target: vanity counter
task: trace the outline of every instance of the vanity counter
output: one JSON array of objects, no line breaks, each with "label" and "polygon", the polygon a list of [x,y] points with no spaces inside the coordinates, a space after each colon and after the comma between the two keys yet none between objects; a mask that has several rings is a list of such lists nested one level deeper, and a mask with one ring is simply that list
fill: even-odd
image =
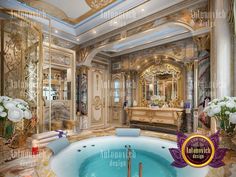
[{"label": "vanity counter", "polygon": [[126,110],[128,114],[128,122],[130,125],[132,127],[140,125],[140,128],[145,128],[149,126],[150,127],[160,129],[158,128],[163,128],[172,130],[177,131],[175,130],[180,131],[184,116],[184,109],[178,108],[162,108],[154,109],[146,107],[127,107]]}]

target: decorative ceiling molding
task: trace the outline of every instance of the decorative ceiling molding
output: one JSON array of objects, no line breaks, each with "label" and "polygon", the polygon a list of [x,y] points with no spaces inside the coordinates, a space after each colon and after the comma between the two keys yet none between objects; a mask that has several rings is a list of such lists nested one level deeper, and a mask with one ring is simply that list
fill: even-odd
[{"label": "decorative ceiling molding", "polygon": [[[161,44],[165,43],[171,38],[175,38],[181,35],[184,35],[183,38],[195,36],[199,31],[205,33],[205,30],[201,31],[203,29],[209,28],[209,24],[208,20],[202,19],[200,20],[192,14],[200,9],[204,9],[203,12],[206,13],[208,8],[208,3],[203,3],[199,4],[196,4],[187,8],[171,14],[161,18],[159,18],[136,27],[116,34],[109,38],[106,38],[101,41],[87,47],[86,44],[82,45],[78,51],[84,48],[91,47],[94,49],[85,58],[78,58],[78,63],[90,64],[94,55],[98,52],[105,51],[111,54],[115,54],[126,50],[135,49],[140,46],[147,45],[157,42]],[[125,34],[125,38],[122,38],[124,32]],[[176,29],[175,32],[170,31]]]},{"label": "decorative ceiling molding", "polygon": [[[172,18],[172,21],[176,20],[176,16],[172,16],[180,11],[184,11],[184,9],[188,9],[194,6],[199,6],[197,5],[203,6],[209,3],[208,2],[207,0],[196,0],[194,1],[190,0],[186,0],[179,3],[160,11],[156,12],[156,13],[141,19],[135,22],[110,32],[93,39],[89,40],[81,45],[84,47],[97,43],[101,42],[105,40],[110,40],[110,39],[121,35],[122,33],[128,35],[133,35],[134,33],[138,33],[154,27],[161,24],[158,22],[165,23],[161,20],[169,16],[169,18]],[[183,18],[181,19],[187,19],[185,18],[184,17],[185,13],[182,13]],[[186,20],[181,20],[181,22],[186,22]],[[188,13],[188,15],[192,15],[190,14]],[[198,22],[200,21],[196,21],[196,23]]]},{"label": "decorative ceiling molding", "polygon": [[54,17],[69,23],[73,25],[77,24],[93,15],[104,8],[116,1],[114,0],[86,0],[86,2],[91,9],[77,18],[71,18],[66,15],[66,12],[65,12],[61,9],[48,2],[46,2],[42,0],[36,0],[38,1],[32,0],[18,0],[18,1],[26,4],[29,6],[39,10],[45,12],[50,15]]}]

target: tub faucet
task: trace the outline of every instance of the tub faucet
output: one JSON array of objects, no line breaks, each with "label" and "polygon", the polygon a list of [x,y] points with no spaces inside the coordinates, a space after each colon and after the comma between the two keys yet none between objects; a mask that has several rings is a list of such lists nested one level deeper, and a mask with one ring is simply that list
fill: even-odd
[{"label": "tub faucet", "polygon": [[130,147],[129,146],[127,154],[128,158],[128,177],[131,177],[131,163],[132,151]]},{"label": "tub faucet", "polygon": [[139,177],[143,177],[142,172],[143,166],[141,161],[139,164]]}]

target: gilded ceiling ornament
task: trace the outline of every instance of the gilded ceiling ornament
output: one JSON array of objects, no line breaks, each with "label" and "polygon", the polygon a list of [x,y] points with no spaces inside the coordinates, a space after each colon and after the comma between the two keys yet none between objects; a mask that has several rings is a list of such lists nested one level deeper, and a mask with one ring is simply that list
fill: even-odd
[{"label": "gilded ceiling ornament", "polygon": [[86,3],[93,9],[99,9],[104,7],[112,3],[113,2],[115,1],[113,0],[86,0]]}]

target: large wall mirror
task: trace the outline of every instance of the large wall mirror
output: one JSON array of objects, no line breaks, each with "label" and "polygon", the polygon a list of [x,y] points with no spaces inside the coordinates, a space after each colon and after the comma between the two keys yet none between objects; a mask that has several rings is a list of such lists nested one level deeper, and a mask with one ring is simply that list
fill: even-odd
[{"label": "large wall mirror", "polygon": [[181,68],[178,67],[174,65],[167,63],[163,63],[165,64],[152,65],[142,72],[139,77],[140,77],[139,81],[140,85],[139,84],[141,102],[140,105],[143,106],[147,106],[151,100],[151,97],[155,95],[160,97],[163,101],[169,104],[173,102],[181,101],[182,97],[181,93],[182,87],[181,89],[182,73]]}]

